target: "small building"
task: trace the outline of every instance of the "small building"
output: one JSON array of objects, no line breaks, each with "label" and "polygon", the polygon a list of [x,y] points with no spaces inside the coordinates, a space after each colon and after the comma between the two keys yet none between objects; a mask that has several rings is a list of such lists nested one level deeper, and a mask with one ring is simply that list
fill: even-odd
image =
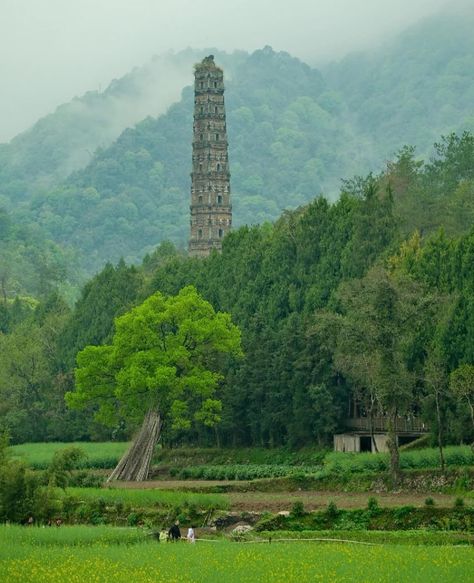
[{"label": "small building", "polygon": [[[386,417],[375,417],[371,420],[366,417],[359,417],[346,420],[344,424],[349,431],[334,435],[334,451],[343,452],[388,452],[388,436],[387,429],[388,421]],[[429,432],[428,427],[419,419],[415,417],[399,418],[396,421],[395,433],[396,432],[398,444],[403,445],[411,442],[423,435]]]}]

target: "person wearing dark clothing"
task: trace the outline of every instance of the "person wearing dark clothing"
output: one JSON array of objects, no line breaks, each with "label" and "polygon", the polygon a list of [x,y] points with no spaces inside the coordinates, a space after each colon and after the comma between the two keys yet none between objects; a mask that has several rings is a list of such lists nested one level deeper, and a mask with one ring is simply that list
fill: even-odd
[{"label": "person wearing dark clothing", "polygon": [[181,537],[181,533],[179,527],[179,521],[176,521],[174,525],[170,528],[168,535],[170,540],[174,542],[180,539]]}]

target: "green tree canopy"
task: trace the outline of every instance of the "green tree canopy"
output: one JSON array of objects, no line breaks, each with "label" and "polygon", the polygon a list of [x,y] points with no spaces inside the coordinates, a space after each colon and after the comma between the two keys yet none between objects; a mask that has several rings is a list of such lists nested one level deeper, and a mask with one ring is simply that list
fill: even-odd
[{"label": "green tree canopy", "polygon": [[118,414],[137,421],[150,409],[158,409],[162,417],[167,417],[170,413],[174,427],[186,428],[190,426],[192,418],[207,425],[212,425],[219,420],[220,402],[212,398],[223,376],[219,371],[221,357],[226,354],[241,356],[240,331],[231,321],[230,314],[215,312],[210,303],[202,299],[192,285],[180,290],[177,296],[167,297],[157,292],[131,311],[115,320],[116,331],[111,344],[102,346],[88,346],[77,355],[76,391],[67,394],[68,404],[73,407],[83,407],[93,401],[98,403],[97,418],[106,423],[115,423]]}]

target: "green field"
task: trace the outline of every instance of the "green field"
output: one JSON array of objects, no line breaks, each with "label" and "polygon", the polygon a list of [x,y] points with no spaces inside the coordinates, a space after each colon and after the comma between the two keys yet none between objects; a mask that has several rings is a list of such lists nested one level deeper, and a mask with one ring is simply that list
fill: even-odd
[{"label": "green field", "polygon": [[[296,473],[325,476],[345,474],[386,472],[388,468],[388,454],[359,453],[355,454],[330,452],[307,448],[301,451],[293,452],[283,448],[266,450],[258,449],[253,453],[248,449],[215,448],[203,449],[196,448],[168,449],[157,448],[155,455],[155,463],[170,469],[170,475],[180,479],[194,479],[215,480],[238,479],[249,480],[258,478],[286,476]],[[14,456],[24,460],[34,469],[43,469],[47,467],[56,450],[73,446],[81,448],[87,455],[83,468],[113,468],[129,444],[125,442],[103,442],[97,443],[87,442],[65,443],[49,442],[51,443],[30,443],[12,446],[10,450]],[[417,450],[401,452],[400,459],[401,468],[405,470],[416,469],[435,469],[439,467],[439,452],[437,448],[425,448]],[[452,467],[461,467],[474,466],[474,452],[470,446],[447,446],[444,451],[446,465]]]},{"label": "green field", "polygon": [[67,494],[75,497],[85,502],[89,502],[101,500],[107,504],[111,504],[119,502],[129,505],[134,508],[161,507],[176,507],[186,505],[194,505],[199,508],[204,509],[227,509],[229,505],[227,496],[220,494],[192,493],[177,491],[170,491],[155,489],[91,488],[67,488]]},{"label": "green field", "polygon": [[119,529],[109,529],[110,535],[103,529],[91,527],[67,527],[44,529],[21,527],[0,527],[0,581],[7,583],[62,583],[105,582],[128,583],[135,581],[142,583],[168,582],[209,583],[226,581],[230,583],[259,582],[390,583],[394,581],[412,583],[457,583],[471,580],[474,569],[474,552],[472,548],[451,546],[365,545],[340,543],[299,542],[263,544],[230,543],[225,541],[169,544],[160,544],[150,538],[144,542],[136,539],[134,544],[123,544],[131,531],[124,529],[125,534],[113,539],[114,533]]},{"label": "green field", "polygon": [[117,463],[129,444],[126,442],[100,442],[96,443],[86,442],[65,443],[53,442],[47,443],[29,443],[12,446],[10,449],[12,455],[27,462],[34,469],[43,469],[47,468],[53,457],[54,453],[58,450],[73,446],[78,447],[86,453],[87,458],[81,466],[85,468],[113,468]]}]

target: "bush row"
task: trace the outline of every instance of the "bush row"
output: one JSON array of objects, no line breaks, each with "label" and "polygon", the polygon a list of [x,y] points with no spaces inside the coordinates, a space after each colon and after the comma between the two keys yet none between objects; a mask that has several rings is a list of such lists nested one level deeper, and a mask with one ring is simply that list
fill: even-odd
[{"label": "bush row", "polygon": [[379,508],[377,503],[373,501],[366,509],[344,510],[339,510],[334,503],[329,503],[327,509],[311,513],[293,512],[288,516],[282,515],[267,515],[261,518],[255,527],[256,531],[264,531],[285,530],[294,532],[307,530],[364,531],[386,531],[423,529],[445,531],[460,531],[474,534],[474,508],[465,507],[460,499],[453,508],[440,508],[430,505],[420,508],[409,506],[403,506],[392,508]]}]

